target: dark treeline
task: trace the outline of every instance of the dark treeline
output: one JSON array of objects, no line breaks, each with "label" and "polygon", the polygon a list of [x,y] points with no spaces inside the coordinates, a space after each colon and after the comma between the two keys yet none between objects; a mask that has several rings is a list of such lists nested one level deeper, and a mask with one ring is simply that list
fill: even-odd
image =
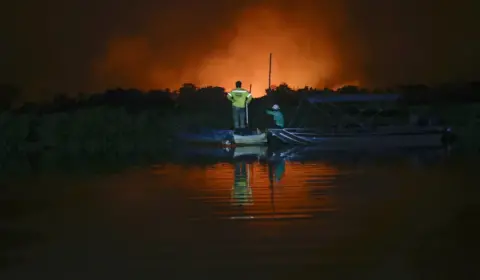
[{"label": "dark treeline", "polygon": [[[226,97],[225,89],[220,87],[207,87],[199,88],[192,84],[184,84],[180,89],[173,91],[167,89],[144,92],[134,89],[118,89],[108,90],[103,93],[70,95],[58,93],[52,100],[41,102],[21,102],[22,91],[13,86],[0,85],[0,167],[21,154],[46,150],[69,155],[125,155],[134,153],[163,154],[170,152],[170,147],[179,131],[200,131],[204,128],[211,129],[231,129],[233,125],[231,106]],[[308,88],[292,89],[286,83],[273,87],[266,96],[254,99],[248,108],[249,126],[253,128],[265,129],[271,127],[273,119],[264,110],[275,104],[279,104],[285,116],[287,126],[300,127],[316,125],[327,127],[331,124],[340,123],[348,127],[349,114],[354,114],[359,121],[365,121],[374,125],[378,123],[401,124],[409,123],[412,115],[420,120],[438,120],[451,126],[460,134],[462,139],[471,139],[469,143],[478,143],[480,128],[477,124],[480,117],[479,106],[474,102],[480,102],[480,82],[460,85],[446,85],[439,87],[428,87],[420,85],[403,86],[390,89],[370,91],[353,86],[347,86],[337,90]],[[374,108],[366,108],[360,114],[357,110],[350,113],[349,108],[328,116],[323,112],[308,109],[299,111],[297,106],[302,98],[315,94],[385,94],[396,93],[404,97],[397,114],[389,115],[392,110],[376,114]],[[376,115],[375,120],[371,120],[370,110]]]},{"label": "dark treeline", "polygon": [[[66,94],[56,94],[52,100],[45,102],[21,102],[21,90],[15,86],[7,85],[0,85],[0,110],[10,110],[20,113],[44,113],[67,112],[73,110],[102,106],[125,107],[132,113],[140,110],[151,109],[176,110],[180,111],[217,110],[230,104],[225,97],[225,89],[220,87],[197,87],[192,84],[184,84],[180,89],[173,91],[168,89],[143,92],[136,89],[110,89],[102,93],[84,94],[84,93],[73,96]],[[424,85],[407,85],[386,89],[377,89],[369,90],[353,86],[346,86],[335,90],[327,89],[317,89],[309,87],[298,89],[292,89],[286,83],[273,87],[266,96],[255,99],[254,103],[261,103],[266,106],[270,106],[275,103],[285,106],[297,105],[300,99],[312,94],[375,94],[394,93],[401,94],[407,103],[412,104],[457,103],[467,103],[480,102],[480,81],[461,84],[448,84],[435,87],[431,87]]]}]

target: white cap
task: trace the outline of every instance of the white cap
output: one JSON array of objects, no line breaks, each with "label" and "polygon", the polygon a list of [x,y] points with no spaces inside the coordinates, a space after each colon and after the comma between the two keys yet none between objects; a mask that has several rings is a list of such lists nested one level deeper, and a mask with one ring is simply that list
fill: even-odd
[{"label": "white cap", "polygon": [[276,104],[272,106],[272,109],[275,110],[279,110],[280,109],[279,105]]}]

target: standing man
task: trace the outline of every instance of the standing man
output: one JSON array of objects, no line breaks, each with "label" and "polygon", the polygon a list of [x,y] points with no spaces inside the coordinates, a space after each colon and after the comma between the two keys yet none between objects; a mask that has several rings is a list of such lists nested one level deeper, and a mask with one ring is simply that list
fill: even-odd
[{"label": "standing man", "polygon": [[251,93],[246,90],[242,88],[242,82],[237,80],[236,84],[236,88],[227,94],[227,98],[232,102],[232,106],[234,126],[235,129],[241,128],[245,128],[245,122],[246,116],[245,107],[251,102],[252,98]]}]

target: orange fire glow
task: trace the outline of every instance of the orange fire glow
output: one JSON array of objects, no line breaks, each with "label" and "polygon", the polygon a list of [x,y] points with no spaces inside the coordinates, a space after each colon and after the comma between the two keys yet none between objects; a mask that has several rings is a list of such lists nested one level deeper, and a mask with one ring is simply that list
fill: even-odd
[{"label": "orange fire glow", "polygon": [[[245,89],[252,83],[252,93],[256,98],[263,95],[268,87],[269,53],[273,53],[271,84],[276,85],[284,82],[293,87],[321,87],[334,83],[343,83],[340,76],[341,66],[341,55],[336,47],[333,32],[328,28],[336,19],[333,11],[330,16],[327,9],[322,15],[309,15],[306,9],[295,12],[286,12],[284,8],[261,5],[256,5],[245,9],[232,17],[233,26],[226,27],[227,31],[217,33],[211,38],[194,39],[194,43],[179,43],[170,55],[164,55],[165,51],[149,41],[148,36],[118,37],[110,40],[104,56],[95,62],[94,69],[97,79],[111,87],[132,87],[144,89],[161,88],[178,88],[184,83],[193,83],[198,86],[220,86],[229,91],[237,80],[241,80]],[[321,17],[324,24],[312,23],[305,19]]]},{"label": "orange fire glow", "polygon": [[236,80],[243,80],[245,85],[252,84],[252,91],[254,96],[262,96],[268,87],[269,53],[273,53],[272,66],[272,84],[278,84],[285,82],[292,86],[302,87],[306,85],[315,85],[321,80],[330,78],[334,73],[335,63],[334,59],[335,55],[332,46],[325,42],[317,46],[317,54],[321,52],[322,56],[312,60],[308,49],[312,43],[303,29],[289,27],[286,22],[281,20],[281,15],[266,9],[248,10],[239,17],[237,28],[237,35],[230,43],[226,52],[212,54],[205,58],[198,76],[200,81],[205,84],[218,84],[229,89]]}]

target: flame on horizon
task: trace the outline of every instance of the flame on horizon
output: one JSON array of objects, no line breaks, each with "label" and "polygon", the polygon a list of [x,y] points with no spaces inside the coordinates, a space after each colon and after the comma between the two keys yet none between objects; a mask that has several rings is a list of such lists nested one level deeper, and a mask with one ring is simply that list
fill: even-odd
[{"label": "flame on horizon", "polygon": [[[313,23],[307,21],[308,15],[305,10],[286,13],[285,9],[275,8],[266,5],[258,4],[246,8],[233,18],[233,28],[216,34],[215,38],[204,38],[208,43],[192,40],[196,43],[188,45],[186,51],[174,50],[173,57],[182,57],[175,66],[168,57],[162,57],[161,51],[145,36],[118,37],[110,40],[104,56],[95,63],[94,72],[98,80],[108,83],[110,87],[129,87],[143,89],[166,88],[177,89],[186,83],[192,83],[199,87],[210,86],[219,86],[231,91],[238,79],[247,90],[252,84],[252,94],[256,97],[263,96],[268,87],[269,55],[273,53],[271,81],[272,85],[286,83],[292,88],[317,87],[327,87],[336,84],[347,84],[340,79],[341,55],[337,49],[327,24],[312,27]],[[325,18],[325,23],[329,22],[329,16]]]},{"label": "flame on horizon", "polygon": [[[305,28],[301,26],[294,26],[283,20],[281,14],[270,9],[264,8],[248,9],[239,16],[236,26],[237,30],[235,38],[231,41],[226,51],[213,53],[204,59],[201,69],[198,74],[198,79],[203,84],[217,84],[230,90],[236,80],[241,80],[246,88],[251,83],[253,96],[263,96],[268,86],[269,62],[269,56],[272,52],[272,69],[271,84],[277,84],[286,83],[291,86],[302,87],[309,85],[317,85],[319,81],[330,79],[334,75],[335,67],[335,53],[332,46],[325,42],[319,43],[313,41]],[[311,47],[317,48],[316,53],[321,55],[312,60]]]}]

